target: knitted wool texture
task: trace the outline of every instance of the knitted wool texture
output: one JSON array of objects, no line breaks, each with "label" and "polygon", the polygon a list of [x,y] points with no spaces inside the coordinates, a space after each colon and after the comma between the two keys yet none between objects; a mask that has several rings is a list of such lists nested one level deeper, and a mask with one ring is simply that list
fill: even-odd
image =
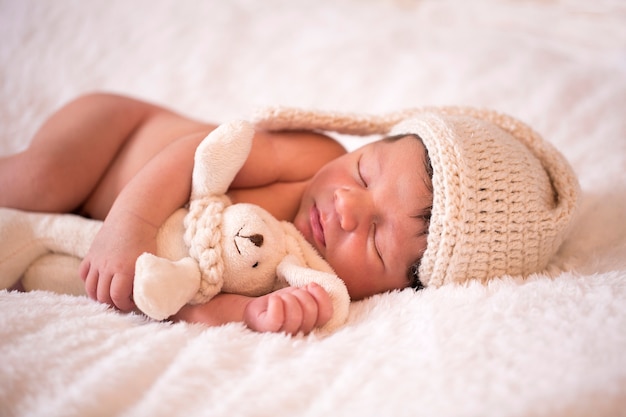
[{"label": "knitted wool texture", "polygon": [[184,223],[185,229],[184,240],[189,250],[189,255],[197,261],[201,274],[200,288],[189,304],[198,304],[206,302],[216,294],[215,286],[222,281],[224,266],[221,241],[222,237],[222,220],[224,209],[232,203],[226,196],[211,196],[192,198],[189,205],[189,213],[185,216]]},{"label": "knitted wool texture", "polygon": [[461,283],[471,279],[484,281],[504,275],[523,276],[544,270],[563,241],[577,206],[579,186],[572,169],[561,154],[527,125],[509,116],[490,110],[462,107],[426,107],[401,111],[378,116],[313,111],[277,107],[261,109],[254,118],[258,127],[270,130],[320,130],[355,135],[392,135],[415,134],[421,138],[428,152],[433,170],[433,205],[426,247],[419,269],[419,277],[424,286],[438,286],[448,283]]}]

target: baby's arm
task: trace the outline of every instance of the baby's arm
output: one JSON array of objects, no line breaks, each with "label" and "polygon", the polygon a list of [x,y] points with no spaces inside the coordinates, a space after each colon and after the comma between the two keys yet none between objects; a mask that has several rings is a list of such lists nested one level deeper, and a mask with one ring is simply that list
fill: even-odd
[{"label": "baby's arm", "polygon": [[180,139],[165,148],[140,170],[124,188],[115,201],[80,268],[80,274],[84,281],[87,294],[92,298],[115,306],[121,310],[128,311],[133,309],[132,292],[135,262],[138,256],[144,252],[156,253],[156,236],[159,228],[170,215],[188,201],[191,187],[191,178],[195,149],[205,135],[190,135]]},{"label": "baby's arm", "polygon": [[253,330],[261,332],[284,332],[288,334],[296,334],[300,332],[307,334],[313,329],[324,325],[329,321],[333,313],[332,302],[327,292],[319,285],[312,283],[303,288],[288,287],[260,297],[250,297],[234,294],[219,294],[207,303],[199,305],[188,305],[182,308],[172,319],[176,321],[199,322],[213,326],[233,322],[243,322]]}]

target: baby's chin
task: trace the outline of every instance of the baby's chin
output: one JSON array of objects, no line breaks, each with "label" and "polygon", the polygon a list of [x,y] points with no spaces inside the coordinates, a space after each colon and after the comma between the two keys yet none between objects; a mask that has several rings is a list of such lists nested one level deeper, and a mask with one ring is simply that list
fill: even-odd
[{"label": "baby's chin", "polygon": [[303,233],[303,237],[304,236],[306,241],[311,245],[322,258],[324,258],[324,253],[317,245],[317,243],[313,237],[312,232],[309,231],[308,235]]}]

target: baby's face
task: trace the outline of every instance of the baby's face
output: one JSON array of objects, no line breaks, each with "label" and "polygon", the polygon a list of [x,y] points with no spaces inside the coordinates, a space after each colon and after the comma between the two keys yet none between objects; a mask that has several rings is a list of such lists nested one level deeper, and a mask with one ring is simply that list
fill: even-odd
[{"label": "baby's face", "polygon": [[317,173],[306,188],[294,224],[327,261],[345,283],[351,296],[354,300],[391,290],[409,286],[408,269],[423,253],[426,247],[427,223],[423,217],[432,204],[432,194],[429,190],[430,179],[427,173],[425,150],[421,142],[413,136],[406,136],[394,141],[380,141],[374,142],[330,162]]}]

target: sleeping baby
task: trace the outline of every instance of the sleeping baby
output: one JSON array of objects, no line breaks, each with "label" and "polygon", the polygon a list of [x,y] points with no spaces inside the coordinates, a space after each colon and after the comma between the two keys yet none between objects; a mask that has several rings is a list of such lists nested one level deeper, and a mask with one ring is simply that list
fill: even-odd
[{"label": "sleeping baby", "polygon": [[[266,108],[257,115],[251,151],[226,192],[232,203],[252,203],[265,209],[277,219],[290,222],[342,280],[353,301],[391,290],[440,286],[472,280],[484,281],[505,275],[524,276],[545,269],[565,237],[577,203],[579,184],[564,157],[528,126],[508,116],[493,111],[463,107],[424,107],[377,116],[333,113],[286,108]],[[136,259],[144,252],[155,253],[157,233],[168,217],[189,202],[195,149],[216,126],[193,120],[158,106],[122,96],[97,93],[78,98],[59,110],[40,128],[26,151],[0,159],[0,206],[38,212],[77,213],[103,222],[79,268],[88,296],[127,312],[135,308],[132,293]],[[186,305],[170,319],[217,325],[238,320],[254,330],[305,334],[329,322],[334,310],[328,291],[315,283],[304,286],[287,286],[259,296],[222,292],[205,303]],[[348,153],[328,132],[361,136],[378,135],[382,137]]]}]

